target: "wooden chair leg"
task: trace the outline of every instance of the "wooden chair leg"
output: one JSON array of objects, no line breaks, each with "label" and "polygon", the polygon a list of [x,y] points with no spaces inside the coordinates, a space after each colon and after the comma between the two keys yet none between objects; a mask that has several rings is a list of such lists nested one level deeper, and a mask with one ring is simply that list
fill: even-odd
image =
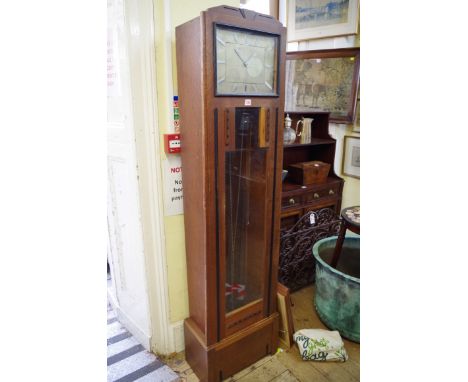
[{"label": "wooden chair leg", "polygon": [[337,240],[331,263],[330,265],[334,268],[336,268],[339,258],[341,254],[342,248],[344,242],[345,234],[347,229],[347,225],[345,221],[343,219],[342,223]]}]

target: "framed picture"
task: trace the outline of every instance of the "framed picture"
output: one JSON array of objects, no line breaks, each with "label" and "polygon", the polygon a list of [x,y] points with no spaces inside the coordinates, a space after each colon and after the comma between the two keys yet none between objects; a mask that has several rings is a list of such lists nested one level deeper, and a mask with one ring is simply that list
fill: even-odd
[{"label": "framed picture", "polygon": [[359,8],[359,0],[288,0],[288,15],[287,19],[288,37],[288,42],[345,35],[357,34],[358,30]]},{"label": "framed picture", "polygon": [[360,65],[360,48],[346,48],[344,49],[336,49],[290,52],[286,53],[286,70],[285,111],[290,112],[301,112],[330,111],[330,122],[339,123],[353,123],[355,118],[356,104]]},{"label": "framed picture", "polygon": [[344,175],[360,179],[360,137],[352,136],[345,136],[344,139],[343,151],[342,170],[343,175]]},{"label": "framed picture", "polygon": [[353,127],[352,132],[360,133],[360,90],[358,89],[357,101],[356,108],[356,112],[355,121]]}]

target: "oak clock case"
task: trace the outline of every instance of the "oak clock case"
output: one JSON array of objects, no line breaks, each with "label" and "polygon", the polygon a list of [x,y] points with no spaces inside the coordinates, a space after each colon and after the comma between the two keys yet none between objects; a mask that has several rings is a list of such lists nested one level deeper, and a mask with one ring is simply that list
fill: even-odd
[{"label": "oak clock case", "polygon": [[184,321],[185,356],[188,362],[201,381],[221,381],[277,350],[279,320],[276,305],[276,291],[278,268],[281,200],[282,126],[284,107],[284,86],[280,80],[284,75],[286,39],[286,29],[274,18],[251,11],[222,6],[203,11],[201,16],[176,28],[176,48],[179,102],[182,131],[181,138],[184,191],[184,218],[190,317]]}]

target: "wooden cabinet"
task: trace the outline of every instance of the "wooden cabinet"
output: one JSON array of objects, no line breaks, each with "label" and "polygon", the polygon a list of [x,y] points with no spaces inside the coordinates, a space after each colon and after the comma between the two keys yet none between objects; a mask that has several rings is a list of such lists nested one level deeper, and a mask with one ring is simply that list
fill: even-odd
[{"label": "wooden cabinet", "polygon": [[[334,173],[334,163],[336,144],[336,140],[329,135],[329,112],[312,112],[308,110],[302,111],[285,111],[285,117],[288,113],[291,119],[293,129],[301,118],[313,118],[311,143],[284,145],[283,168],[287,170],[290,164],[317,160],[331,164],[330,172],[325,183],[304,186],[293,182],[288,175],[282,184],[281,205],[281,231],[283,235],[297,223],[301,217],[310,211],[315,211],[327,207],[331,208],[338,215],[341,208],[342,194],[344,181]],[[315,274],[313,258],[309,244],[309,248],[302,248],[295,257],[282,258],[285,254],[280,252],[280,258],[279,281],[288,287],[292,291],[296,290],[313,282]],[[295,270],[299,269],[303,272],[297,272],[298,278],[291,277],[292,262]]]},{"label": "wooden cabinet", "polygon": [[283,169],[288,170],[288,167],[293,164],[317,160],[331,164],[330,172],[325,183],[316,184],[304,186],[294,182],[287,175],[282,185],[281,206],[282,229],[291,227],[293,221],[287,218],[291,216],[293,211],[299,219],[306,211],[315,210],[325,207],[332,207],[339,214],[341,206],[341,202],[343,185],[343,180],[334,173],[334,160],[335,156],[336,140],[331,137],[328,132],[329,122],[329,112],[324,112],[296,111],[292,112],[284,111],[292,120],[293,129],[302,117],[309,118],[313,118],[312,127],[312,136],[311,143],[305,144],[301,144],[297,143],[289,145],[284,145],[283,162]]},{"label": "wooden cabinet", "polygon": [[190,316],[184,323],[185,355],[188,362],[201,381],[221,381],[269,354],[274,354],[278,345],[278,315],[276,307],[276,291],[278,270],[281,198],[281,168],[283,149],[284,76],[286,29],[272,17],[246,10],[223,6],[208,9],[199,17],[176,28],[176,45],[181,131],[181,149],[184,191],[184,216]]}]

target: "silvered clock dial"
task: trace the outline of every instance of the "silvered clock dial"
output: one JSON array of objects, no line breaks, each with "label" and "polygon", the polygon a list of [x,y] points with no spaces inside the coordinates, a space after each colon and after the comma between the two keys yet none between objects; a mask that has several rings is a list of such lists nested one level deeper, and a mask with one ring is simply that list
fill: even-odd
[{"label": "silvered clock dial", "polygon": [[245,96],[249,95],[266,96],[278,96],[278,59],[279,39],[277,35],[256,31],[231,27],[217,24],[215,28],[215,95],[236,95]]}]

